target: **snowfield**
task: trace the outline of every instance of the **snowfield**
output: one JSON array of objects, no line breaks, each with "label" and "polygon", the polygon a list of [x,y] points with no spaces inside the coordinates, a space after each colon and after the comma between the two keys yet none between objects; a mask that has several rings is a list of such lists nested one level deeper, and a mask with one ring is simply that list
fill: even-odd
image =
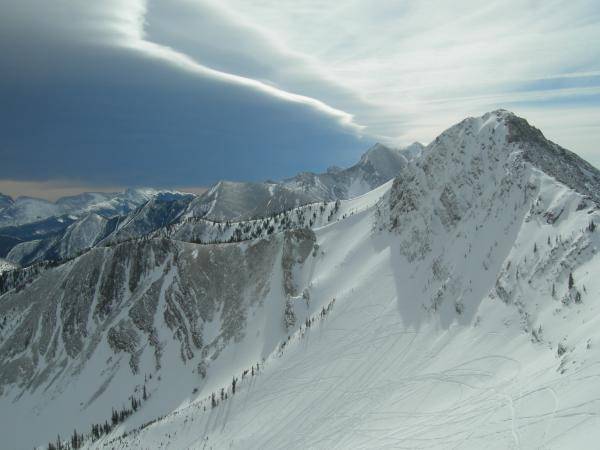
[{"label": "snowfield", "polygon": [[[43,447],[59,433],[65,440],[74,429],[84,433],[83,447],[93,449],[272,449],[421,448],[426,449],[595,448],[600,435],[600,306],[599,211],[594,199],[596,170],[545,140],[507,111],[498,111],[458,123],[421,151],[422,155],[404,166],[395,179],[357,198],[340,201],[333,216],[330,204],[309,229],[296,229],[231,244],[199,244],[157,236],[142,243],[100,248],[58,267],[48,269],[18,292],[9,289],[0,298],[0,314],[9,317],[0,332],[0,431],[9,448]],[[83,279],[91,283],[79,286],[90,304],[76,346],[60,331],[69,326],[67,294],[52,286],[51,296],[57,298],[56,323],[46,327],[47,310],[41,296],[47,287]],[[92,423],[110,422],[112,409],[128,405],[130,395],[141,398],[143,389],[149,394],[136,411],[93,440],[89,432]],[[548,161],[555,151],[556,171],[576,176],[557,179],[535,161]],[[54,351],[42,350],[46,334],[57,341]],[[7,376],[7,369],[22,368],[22,378]],[[103,293],[114,288],[119,301],[113,301]],[[118,279],[108,289],[104,272]]]}]

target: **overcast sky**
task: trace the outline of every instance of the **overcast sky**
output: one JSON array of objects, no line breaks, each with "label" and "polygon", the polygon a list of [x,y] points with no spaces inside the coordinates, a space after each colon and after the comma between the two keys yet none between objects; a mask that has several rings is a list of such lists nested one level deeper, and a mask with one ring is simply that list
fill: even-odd
[{"label": "overcast sky", "polygon": [[109,0],[94,2],[78,0],[0,0],[0,192],[48,196],[51,190],[110,189],[128,186],[202,187],[221,179],[256,180],[287,177],[303,170],[323,170],[330,165],[350,165],[375,141],[401,146],[417,140],[425,143],[462,118],[502,107],[515,111],[543,130],[546,135],[600,167],[600,9],[597,1],[482,1],[346,0],[339,2],[311,0]]}]

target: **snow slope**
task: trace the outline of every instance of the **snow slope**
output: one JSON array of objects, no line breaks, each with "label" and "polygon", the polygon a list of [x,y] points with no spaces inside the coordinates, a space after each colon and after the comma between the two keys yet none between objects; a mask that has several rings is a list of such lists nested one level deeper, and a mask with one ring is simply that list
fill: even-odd
[{"label": "snow slope", "polygon": [[[113,437],[126,428],[97,442],[90,447],[225,448],[594,448],[597,440],[600,390],[597,384],[599,355],[597,301],[600,285],[593,275],[598,269],[598,234],[588,229],[590,221],[599,219],[595,204],[522,159],[524,143],[508,144],[507,112],[499,112],[470,121],[446,133],[426,150],[424,159],[401,174],[383,200],[375,205],[364,197],[341,207],[357,212],[344,220],[316,230],[320,256],[302,270],[314,312],[335,298],[334,308],[315,326],[295,331],[282,351],[267,355],[260,375],[244,381],[233,396],[229,379],[236,371],[221,380],[232,396],[212,409],[207,399],[210,390],[200,390],[196,403],[185,404],[166,417],[120,439]],[[576,281],[572,290],[567,286],[570,271]],[[575,290],[583,296],[576,301]]]},{"label": "snow slope", "polygon": [[[0,431],[9,447],[30,448],[76,430],[88,432],[90,425],[110,420],[111,408],[120,408],[145,388],[149,395],[136,412],[94,441],[86,435],[86,448],[548,448],[595,448],[600,414],[598,280],[600,235],[594,226],[600,215],[592,194],[597,170],[538,136],[505,110],[457,123],[424,149],[421,156],[404,166],[397,178],[362,196],[340,202],[331,221],[327,209],[313,221],[313,230],[288,230],[237,243],[200,245],[164,236],[95,249],[67,263],[43,271],[0,296],[0,314],[8,317],[0,332]],[[557,173],[578,173],[559,181],[542,162],[554,157]]]}]

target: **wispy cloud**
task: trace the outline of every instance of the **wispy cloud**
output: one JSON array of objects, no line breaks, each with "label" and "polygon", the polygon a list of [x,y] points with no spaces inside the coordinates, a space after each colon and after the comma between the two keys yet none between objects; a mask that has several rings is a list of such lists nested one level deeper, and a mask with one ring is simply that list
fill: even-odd
[{"label": "wispy cloud", "polygon": [[[318,99],[281,89],[259,80],[232,73],[214,69],[197,61],[189,55],[159,42],[150,41],[145,29],[151,18],[147,16],[147,0],[138,0],[125,3],[125,7],[121,10],[122,16],[113,21],[115,31],[119,32],[122,38],[117,44],[140,52],[150,57],[158,59],[201,76],[208,77],[224,82],[230,83],[249,88],[282,100],[306,105],[322,113],[335,118],[343,125],[359,131],[364,128],[354,122],[353,114],[335,108]],[[193,29],[186,32],[193,33]]]},{"label": "wispy cloud", "polygon": [[[343,104],[344,109],[355,115],[357,121],[367,126],[366,132],[386,140],[407,141],[414,139],[429,140],[453,119],[512,103],[545,100],[544,110],[560,109],[560,105],[552,106],[552,100],[568,97],[575,101],[595,95],[600,87],[600,60],[600,11],[596,1],[494,1],[430,2],[375,0],[353,0],[341,3],[306,0],[219,0],[220,8],[229,10],[232,20],[238,20],[241,26],[250,27],[270,40],[274,47],[295,56],[302,55],[309,63],[306,70],[330,83],[334,82],[357,95],[353,104],[329,98],[326,89],[311,94],[333,105]],[[531,81],[575,78],[592,77],[588,85],[557,85],[542,90],[535,88]],[[419,124],[432,123],[433,127],[425,129]],[[199,3],[215,5],[216,0]],[[276,80],[285,86],[286,80]]]},{"label": "wispy cloud", "polygon": [[[455,118],[517,103],[544,101],[543,110],[561,108],[551,102],[571,98],[574,102],[596,95],[600,85],[600,12],[595,0],[566,1],[562,0],[523,2],[519,0],[494,0],[483,3],[477,0],[420,2],[415,0],[349,0],[343,3],[315,0],[137,0],[79,4],[70,9],[70,2],[55,0],[54,17],[73,38],[126,48],[197,75],[245,87],[278,99],[304,105],[333,118],[351,129],[388,142],[405,143],[416,139],[428,141]],[[19,7],[20,16],[35,8]],[[36,0],[23,0],[24,4],[34,5]],[[587,79],[587,84],[576,83],[581,79]]]}]

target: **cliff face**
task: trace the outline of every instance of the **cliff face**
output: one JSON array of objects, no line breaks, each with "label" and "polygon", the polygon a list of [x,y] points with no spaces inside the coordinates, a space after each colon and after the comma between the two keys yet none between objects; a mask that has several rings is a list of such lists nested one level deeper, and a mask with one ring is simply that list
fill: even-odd
[{"label": "cliff face", "polygon": [[[94,249],[64,264],[32,271],[0,298],[0,392],[8,396],[17,391],[29,395],[40,390],[61,396],[67,395],[70,381],[78,378],[87,367],[102,367],[107,357],[112,362],[87,382],[89,392],[79,393],[86,398],[100,397],[117,374],[128,373],[134,379],[142,374],[158,373],[164,365],[164,348],[177,349],[178,358],[169,360],[169,371],[174,370],[173,364],[191,370],[200,385],[212,362],[219,359],[221,352],[232,344],[244,340],[250,314],[276,314],[269,319],[281,335],[285,292],[297,289],[293,268],[310,257],[315,241],[314,232],[298,230],[242,244],[201,245],[160,238],[127,242],[108,247]],[[268,305],[265,312],[265,302],[279,299],[280,305]],[[88,421],[103,419],[90,414]]]}]

